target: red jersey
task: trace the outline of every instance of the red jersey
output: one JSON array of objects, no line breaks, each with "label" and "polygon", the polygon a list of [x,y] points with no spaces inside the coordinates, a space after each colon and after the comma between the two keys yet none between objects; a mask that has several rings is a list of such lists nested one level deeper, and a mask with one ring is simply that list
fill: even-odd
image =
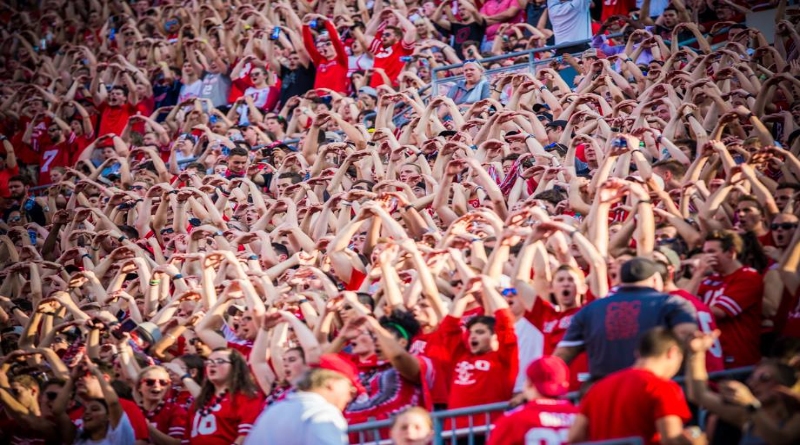
[{"label": "red jersey", "polygon": [[449,381],[449,370],[438,357],[446,356],[447,351],[437,351],[437,345],[441,345],[435,341],[439,333],[438,329],[428,333],[420,333],[414,339],[408,351],[413,355],[431,358],[434,371],[434,376],[433,383],[431,387],[431,402],[435,405],[446,405],[448,400]]},{"label": "red jersey", "polygon": [[567,445],[569,431],[579,410],[567,400],[540,399],[529,402],[525,405],[508,412],[496,421],[487,445],[524,445],[528,444]]},{"label": "red jersey", "polygon": [[698,291],[699,296],[709,308],[723,311],[727,316],[716,321],[721,332],[720,341],[724,357],[725,367],[729,369],[756,364],[762,358],[759,350],[762,314],[763,280],[760,274],[752,268],[743,267],[724,277],[718,274],[712,275],[703,280]]},{"label": "red jersey", "polygon": [[[149,437],[148,423],[139,406],[135,403],[126,399],[120,398],[119,401],[122,408],[127,415],[134,431],[136,440],[149,441]],[[71,411],[68,414],[73,424],[80,429],[83,425],[83,415],[85,411],[84,407],[79,405]]]},{"label": "red jersey", "polygon": [[317,71],[314,84],[314,88],[326,88],[339,93],[346,94],[349,88],[347,75],[349,62],[348,57],[343,44],[336,29],[330,20],[324,20],[325,26],[336,53],[336,58],[329,60],[325,59],[318,51],[310,29],[308,25],[303,25],[303,37],[305,46],[313,63],[316,67]]},{"label": "red jersey", "polygon": [[635,2],[630,0],[603,0],[602,12],[600,21],[605,22],[609,18],[615,15],[620,15],[627,16],[630,11],[636,8]]},{"label": "red jersey", "polygon": [[[375,37],[370,46],[370,52],[374,54],[374,68],[380,68],[384,70],[386,75],[393,85],[397,85],[397,80],[405,65],[406,64],[399,59],[404,56],[410,56],[414,50],[414,43],[408,44],[402,40],[398,42],[390,47],[384,47],[380,38]],[[376,88],[385,84],[383,77],[377,73],[373,73],[370,83],[371,87]]]},{"label": "red jersey", "polygon": [[263,409],[263,398],[256,396],[248,396],[242,393],[232,395],[226,392],[221,399],[214,397],[200,411],[196,405],[190,409],[188,418],[191,423],[186,430],[182,443],[196,445],[229,445],[235,442],[237,437],[248,434],[253,424]]},{"label": "red jersey", "polygon": [[[23,134],[28,125],[33,125],[33,130],[32,128],[30,147],[33,152],[39,152],[42,145],[48,141],[47,129],[53,122],[51,118],[46,116],[44,116],[35,121],[28,117],[22,117],[20,120],[20,127],[24,130],[19,134]],[[22,161],[30,164],[35,163],[21,158],[18,150],[17,155]],[[14,144],[16,148],[18,144]]]},{"label": "red jersey", "polygon": [[[525,313],[525,317],[535,327],[541,331],[544,337],[543,355],[552,355],[565,334],[571,323],[572,317],[581,309],[578,307],[560,312],[548,301],[541,298],[536,298],[533,308]],[[570,391],[579,390],[582,382],[588,379],[588,359],[585,352],[581,352],[570,364]]]},{"label": "red jersey", "polygon": [[109,106],[107,102],[104,102],[99,105],[98,110],[101,114],[99,127],[97,132],[98,136],[109,134],[121,135],[128,122],[129,118],[137,113],[137,107],[127,102],[120,106],[113,107]]},{"label": "red jersey", "polygon": [[[711,334],[717,327],[713,314],[707,305],[694,295],[682,289],[677,289],[668,293],[688,300],[693,305],[697,312],[697,320],[699,328],[703,333]],[[706,358],[706,367],[708,372],[724,371],[724,361],[722,348],[719,339],[715,339],[713,347],[707,351]]]},{"label": "red jersey", "polygon": [[660,440],[656,425],[657,420],[669,416],[677,416],[685,422],[692,417],[683,393],[679,385],[673,381],[660,378],[648,370],[631,368],[611,374],[593,385],[581,401],[580,411],[588,420],[588,441],[597,441],[631,437],[641,437],[645,444],[658,445]]},{"label": "red jersey", "polygon": [[[514,326],[514,318],[509,308],[495,311],[495,331],[499,345],[498,350],[477,355],[470,352],[463,340],[459,319],[449,316],[445,317],[440,326],[442,334],[441,343],[450,353],[448,364],[452,374],[450,384],[448,409],[453,409],[506,401],[513,395],[513,388],[518,372],[518,353],[517,342]],[[457,417],[456,428],[466,427],[470,424],[468,417]],[[485,421],[482,415],[479,419],[474,419],[473,425],[482,425]],[[499,416],[502,412],[497,412],[491,415],[492,421]]]},{"label": "red jersey", "polygon": [[140,407],[142,412],[149,423],[157,430],[174,438],[181,439],[185,436],[185,430],[187,418],[187,411],[179,404],[168,402],[162,405],[158,405],[153,411],[147,411],[144,407]]},{"label": "red jersey", "polygon": [[241,353],[246,359],[248,359],[253,347],[253,341],[247,341],[243,343],[236,343],[228,341],[226,347],[232,349],[234,349]]},{"label": "red jersey", "polygon": [[[344,415],[349,424],[358,424],[373,420],[383,420],[390,419],[409,408],[419,406],[431,411],[432,407],[430,401],[430,388],[433,382],[433,367],[430,360],[425,357],[415,356],[420,366],[420,384],[406,379],[388,362],[380,361],[374,356],[365,361],[359,361],[354,357],[341,353],[344,358],[355,363],[358,370],[358,376],[367,393],[360,395],[350,403],[344,411]],[[358,434],[351,436],[351,440],[358,442]]]},{"label": "red jersey", "polygon": [[76,159],[79,153],[79,149],[76,143],[77,136],[73,133],[69,133],[71,134],[63,141],[57,144],[48,144],[42,147],[40,153],[38,185],[47,185],[52,183],[50,173],[54,167],[60,167],[69,168],[74,165],[74,159]]},{"label": "red jersey", "polygon": [[789,290],[784,287],[782,298],[777,312],[775,330],[785,337],[800,338],[800,289],[793,295],[789,293]]}]

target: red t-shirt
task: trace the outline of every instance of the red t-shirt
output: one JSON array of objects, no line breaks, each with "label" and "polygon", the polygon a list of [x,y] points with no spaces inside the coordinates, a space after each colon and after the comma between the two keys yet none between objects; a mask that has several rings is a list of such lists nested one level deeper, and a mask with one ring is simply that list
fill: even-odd
[{"label": "red t-shirt", "polygon": [[73,166],[79,152],[76,143],[77,136],[73,133],[71,133],[63,142],[56,144],[48,144],[42,147],[40,152],[38,185],[47,185],[52,183],[50,173],[54,167],[60,167],[69,168]]},{"label": "red t-shirt", "polygon": [[[119,401],[122,408],[127,415],[134,431],[136,441],[137,440],[149,441],[149,437],[148,423],[143,413],[137,404],[127,399],[120,398]],[[68,413],[71,420],[74,425],[80,429],[83,425],[83,416],[85,409],[83,406],[78,406]]]},{"label": "red t-shirt", "polygon": [[685,422],[692,418],[680,385],[670,380],[665,380],[646,370],[632,368],[616,372],[601,380],[591,387],[581,402],[580,411],[588,420],[588,441],[597,441],[631,437],[641,437],[645,444],[656,445],[660,444],[660,436],[657,431],[656,421],[667,416],[677,416]]},{"label": "red t-shirt", "polygon": [[630,0],[603,0],[601,17],[600,21],[605,22],[610,17],[617,15],[627,16],[630,11],[636,7],[635,2]]},{"label": "red t-shirt", "polygon": [[[449,392],[448,409],[453,409],[506,401],[512,397],[514,384],[518,373],[518,351],[516,335],[514,329],[514,317],[509,309],[503,309],[495,312],[494,316],[496,320],[495,331],[499,345],[498,350],[478,355],[472,354],[463,341],[462,330],[458,319],[450,316],[445,317],[439,328],[443,334],[440,340],[440,346],[451,352],[447,363],[452,373]],[[457,417],[456,428],[468,427],[470,419],[466,417]],[[477,419],[473,419],[473,425],[485,425],[485,419],[482,415]],[[496,412],[490,416],[493,421],[502,412]],[[445,427],[451,429],[452,425]]]},{"label": "red t-shirt", "polygon": [[247,341],[243,343],[235,343],[228,341],[226,348],[234,349],[241,353],[245,358],[245,359],[249,359],[249,356],[253,348],[253,341]]},{"label": "red t-shirt", "polygon": [[[370,50],[374,55],[374,68],[380,68],[384,70],[387,76],[393,85],[397,85],[397,80],[405,65],[400,59],[400,57],[412,55],[414,48],[414,43],[408,44],[402,40],[390,47],[382,47],[381,39],[376,37],[371,43]],[[370,83],[371,87],[376,88],[385,84],[383,77],[376,73],[373,73]]]},{"label": "red t-shirt", "polygon": [[[682,289],[672,290],[669,294],[681,297],[687,300],[693,305],[697,312],[698,326],[701,331],[708,334],[712,333],[717,327],[714,316],[709,307],[694,295]],[[707,351],[706,358],[706,367],[708,372],[724,371],[724,361],[722,347],[718,338],[711,349]]]},{"label": "red t-shirt", "polygon": [[187,419],[187,411],[179,404],[167,402],[163,405],[158,406],[154,411],[146,411],[144,407],[140,407],[146,419],[155,429],[176,439],[182,439],[185,435],[185,430]]},{"label": "red t-shirt", "polygon": [[487,445],[523,445],[528,444],[567,445],[569,430],[579,409],[566,400],[540,399],[531,401],[525,405],[508,412],[496,421]]},{"label": "red t-shirt", "polygon": [[103,102],[97,107],[100,114],[100,122],[97,134],[101,136],[109,134],[121,135],[128,122],[129,118],[137,113],[137,107],[127,102],[120,106],[115,107],[109,106],[107,102]]},{"label": "red t-shirt", "polygon": [[763,279],[757,271],[748,267],[743,267],[724,277],[718,274],[712,275],[703,280],[698,291],[699,296],[709,308],[722,310],[727,316],[716,320],[721,332],[720,341],[724,355],[725,368],[729,369],[756,364],[761,358],[759,347],[761,327],[763,291]]},{"label": "red t-shirt", "polygon": [[777,312],[775,328],[783,337],[800,338],[800,289],[793,295],[784,287],[782,299]]},{"label": "red t-shirt", "polygon": [[263,410],[263,398],[256,395],[251,397],[239,392],[233,396],[227,392],[220,401],[215,397],[204,407],[210,411],[203,417],[195,405],[190,409],[188,418],[190,422],[181,444],[202,445],[230,445],[241,435],[247,435],[250,431],[254,422]]},{"label": "red t-shirt", "polygon": [[436,358],[448,355],[446,351],[437,351],[437,344],[436,339],[439,334],[438,329],[428,333],[419,333],[413,340],[409,350],[411,354],[431,358],[434,371],[434,377],[431,389],[431,402],[436,405],[446,405],[448,400],[449,381],[449,370],[447,366],[443,366],[443,361]]},{"label": "red t-shirt", "polygon": [[5,198],[10,198],[10,193],[8,187],[9,179],[14,176],[19,175],[19,167],[15,166],[14,168],[6,168],[0,171],[0,197]]},{"label": "red t-shirt", "polygon": [[[572,318],[580,309],[579,307],[560,312],[550,303],[542,298],[536,298],[533,308],[525,313],[525,317],[535,327],[541,331],[544,337],[544,355],[552,355],[569,327]],[[582,382],[588,379],[588,360],[586,352],[581,352],[570,364],[570,391],[579,390]]]},{"label": "red t-shirt", "polygon": [[346,94],[349,86],[347,75],[349,63],[347,55],[338,33],[334,26],[330,20],[325,20],[325,27],[336,52],[336,57],[330,60],[325,59],[317,50],[315,42],[308,25],[303,26],[303,37],[305,46],[313,63],[317,70],[315,79],[314,88],[326,88],[339,93]]}]

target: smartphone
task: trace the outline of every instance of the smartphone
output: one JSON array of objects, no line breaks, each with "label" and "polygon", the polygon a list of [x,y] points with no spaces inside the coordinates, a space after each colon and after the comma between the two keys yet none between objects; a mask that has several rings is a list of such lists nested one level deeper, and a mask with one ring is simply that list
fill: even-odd
[{"label": "smartphone", "polygon": [[37,234],[36,230],[30,229],[28,229],[28,233],[30,240],[31,244],[35,246],[37,242]]},{"label": "smartphone", "polygon": [[[321,96],[319,97],[320,101],[324,104],[330,104],[332,101],[332,96],[328,95],[324,96]],[[402,60],[402,57],[401,58]]]},{"label": "smartphone", "polygon": [[272,31],[272,32],[269,37],[269,39],[274,41],[279,39],[280,33],[281,32],[280,27],[276,26],[275,26]]},{"label": "smartphone", "polygon": [[411,62],[414,60],[413,56],[402,56],[398,59],[402,62],[406,63]]},{"label": "smartphone", "polygon": [[218,121],[218,117],[215,115],[211,115],[209,118],[209,122],[212,124],[216,124]]},{"label": "smartphone", "polygon": [[318,21],[317,19],[313,19],[309,22],[309,26],[312,30],[316,30],[318,26]]},{"label": "smartphone", "polygon": [[121,323],[114,329],[110,332],[114,337],[118,339],[123,339],[123,333],[129,333],[136,329],[138,325],[133,319],[129,318]]}]

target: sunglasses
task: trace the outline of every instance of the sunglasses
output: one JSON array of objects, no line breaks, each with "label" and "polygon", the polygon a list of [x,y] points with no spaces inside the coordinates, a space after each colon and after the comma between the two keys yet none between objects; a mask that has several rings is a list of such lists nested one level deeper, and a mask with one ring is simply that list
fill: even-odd
[{"label": "sunglasses", "polygon": [[140,190],[144,190],[145,188],[144,186],[136,185],[129,187],[129,190],[136,191]]},{"label": "sunglasses", "polygon": [[790,230],[795,228],[799,225],[796,223],[774,223],[770,225],[771,230],[776,230],[780,229],[785,230]]},{"label": "sunglasses", "polygon": [[517,296],[518,294],[516,288],[506,288],[501,291],[501,295],[504,297]]},{"label": "sunglasses", "polygon": [[165,230],[164,228],[161,232],[160,231],[161,235],[169,234],[173,234],[174,232],[174,228],[167,228]]},{"label": "sunglasses", "polygon": [[166,380],[158,379],[143,379],[143,382],[149,387],[153,387],[157,382],[161,386],[166,386],[170,384],[170,381]]}]

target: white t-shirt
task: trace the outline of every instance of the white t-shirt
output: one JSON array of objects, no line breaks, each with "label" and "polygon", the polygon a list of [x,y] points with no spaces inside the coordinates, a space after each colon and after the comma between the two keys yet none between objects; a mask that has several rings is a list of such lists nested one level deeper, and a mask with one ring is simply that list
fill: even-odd
[{"label": "white t-shirt", "polygon": [[84,431],[82,426],[78,431],[74,445],[135,445],[135,436],[134,431],[127,414],[123,412],[122,416],[116,428],[113,428],[111,424],[109,424],[109,429],[106,435],[102,440],[98,441],[91,440],[90,438],[82,438]]},{"label": "white t-shirt", "polygon": [[552,26],[556,45],[584,40],[591,39],[592,35],[591,31],[590,0],[548,0],[548,13]]},{"label": "white t-shirt", "polygon": [[514,327],[517,338],[519,363],[519,370],[514,387],[514,394],[523,391],[526,380],[526,370],[528,365],[534,360],[539,358],[543,355],[544,337],[540,330],[535,327],[532,323],[523,317],[515,322]]}]

